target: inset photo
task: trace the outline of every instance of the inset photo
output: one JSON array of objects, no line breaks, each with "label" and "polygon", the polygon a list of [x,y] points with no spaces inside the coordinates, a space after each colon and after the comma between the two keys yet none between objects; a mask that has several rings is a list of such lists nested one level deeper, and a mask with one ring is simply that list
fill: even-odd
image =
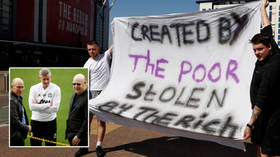
[{"label": "inset photo", "polygon": [[85,147],[89,147],[88,110],[88,92],[87,88],[88,84],[88,68],[10,68],[9,71],[10,80],[9,107],[9,147],[23,147],[27,146],[38,147],[71,147],[69,146]]}]

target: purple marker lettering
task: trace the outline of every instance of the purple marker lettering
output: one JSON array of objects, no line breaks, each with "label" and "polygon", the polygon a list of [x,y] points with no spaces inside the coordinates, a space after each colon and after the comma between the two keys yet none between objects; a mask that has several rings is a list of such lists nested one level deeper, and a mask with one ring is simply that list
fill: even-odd
[{"label": "purple marker lettering", "polygon": [[[195,80],[197,82],[201,82],[205,79],[206,73],[206,69],[204,65],[203,64],[199,64],[194,70],[192,77],[194,81]],[[196,74],[195,76],[196,72],[200,69],[204,70],[203,71],[203,75],[201,79],[196,78]]]},{"label": "purple marker lettering", "polygon": [[237,70],[238,66],[238,64],[236,60],[230,60],[228,64],[226,75],[226,80],[230,79],[229,78],[229,76],[230,76],[233,78],[238,85],[239,81],[239,80],[237,76],[234,72]]},{"label": "purple marker lettering", "polygon": [[[192,66],[190,62],[188,61],[182,61],[181,64],[180,75],[179,73],[178,83],[180,83],[182,79],[182,76],[190,72],[191,72],[192,68]],[[188,69],[186,70],[184,69],[184,65],[187,64],[188,65]]]},{"label": "purple marker lettering", "polygon": [[[221,67],[220,63],[215,63],[211,68],[209,72],[208,73],[208,79],[212,82],[217,82],[221,77]],[[212,73],[217,67],[219,72],[219,73],[217,77],[215,78],[213,78]]]},{"label": "purple marker lettering", "polygon": [[163,71],[164,73],[165,69],[161,67],[159,67],[160,62],[161,63],[168,63],[168,61],[164,59],[159,59],[161,60],[157,60],[156,68],[155,75],[155,76],[160,78],[164,78],[164,75],[159,74],[160,71]]}]

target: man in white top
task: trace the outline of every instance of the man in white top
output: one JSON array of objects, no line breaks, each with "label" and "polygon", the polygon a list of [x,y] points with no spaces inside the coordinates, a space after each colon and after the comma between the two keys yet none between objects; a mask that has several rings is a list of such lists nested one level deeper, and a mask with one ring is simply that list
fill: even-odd
[{"label": "man in white top", "polygon": [[[31,136],[41,138],[43,138],[50,141],[56,142],[56,114],[58,110],[60,105],[61,97],[60,87],[59,87],[55,84],[51,83],[51,78],[52,78],[50,70],[46,68],[42,68],[39,73],[39,78],[41,82],[35,85],[34,85],[30,88],[29,99],[29,107],[32,112],[31,119],[31,125],[32,129]],[[42,145],[42,141],[31,138],[30,140],[31,144],[31,146],[40,146]],[[46,146],[55,146],[56,144],[48,142],[44,142]]]},{"label": "man in white top", "polygon": [[[87,44],[88,54],[89,52],[90,57],[87,61],[84,66],[84,68],[88,68],[89,72],[89,92],[90,94],[89,99],[92,99],[98,96],[101,92],[107,85],[109,81],[110,77],[110,62],[112,55],[112,47],[107,50],[104,54],[100,54],[100,48],[99,44],[95,41],[89,41]],[[98,120],[96,121],[98,122],[97,135],[96,152],[98,157],[103,156],[104,154],[101,147],[103,139],[104,139],[106,127],[106,123],[102,121]],[[93,116],[94,115],[90,114],[90,127],[92,120]]]}]

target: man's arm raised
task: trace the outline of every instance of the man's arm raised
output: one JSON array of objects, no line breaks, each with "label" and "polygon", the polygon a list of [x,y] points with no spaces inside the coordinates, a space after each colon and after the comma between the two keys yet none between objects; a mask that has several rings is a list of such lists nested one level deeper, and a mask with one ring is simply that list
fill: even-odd
[{"label": "man's arm raised", "polygon": [[269,1],[267,0],[265,0],[261,7],[261,16],[262,28],[267,27],[265,26],[271,25],[271,23],[267,14],[266,9],[269,4]]}]

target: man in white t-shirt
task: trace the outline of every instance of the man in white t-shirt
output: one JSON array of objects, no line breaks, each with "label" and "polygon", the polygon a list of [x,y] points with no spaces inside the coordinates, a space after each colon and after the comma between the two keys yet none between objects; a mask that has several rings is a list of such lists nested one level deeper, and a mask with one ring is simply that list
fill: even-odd
[{"label": "man in white t-shirt", "polygon": [[[107,50],[104,54],[100,54],[100,48],[99,44],[95,41],[89,41],[87,44],[88,54],[89,52],[90,57],[87,61],[84,66],[84,68],[88,68],[89,72],[89,91],[90,95],[89,98],[92,99],[98,96],[101,92],[107,85],[109,81],[110,77],[110,62],[112,55],[112,47]],[[106,123],[102,121],[98,120],[96,121],[98,122],[97,135],[96,152],[98,157],[103,156],[102,146],[102,142],[104,138],[105,134],[106,127]],[[94,115],[90,114],[90,125],[91,127],[91,123],[93,116]]]},{"label": "man in white t-shirt", "polygon": [[[50,70],[46,68],[42,68],[39,73],[39,78],[41,82],[35,85],[34,85],[30,88],[29,99],[29,107],[32,112],[31,119],[31,125],[32,129],[31,136],[45,139],[51,141],[56,142],[56,118],[57,114],[56,114],[58,110],[60,105],[61,97],[60,87],[53,83],[51,83],[51,72]],[[41,146],[43,141],[32,138],[30,139],[31,145],[32,146]],[[56,144],[48,142],[44,142],[46,146],[55,146]]]}]

